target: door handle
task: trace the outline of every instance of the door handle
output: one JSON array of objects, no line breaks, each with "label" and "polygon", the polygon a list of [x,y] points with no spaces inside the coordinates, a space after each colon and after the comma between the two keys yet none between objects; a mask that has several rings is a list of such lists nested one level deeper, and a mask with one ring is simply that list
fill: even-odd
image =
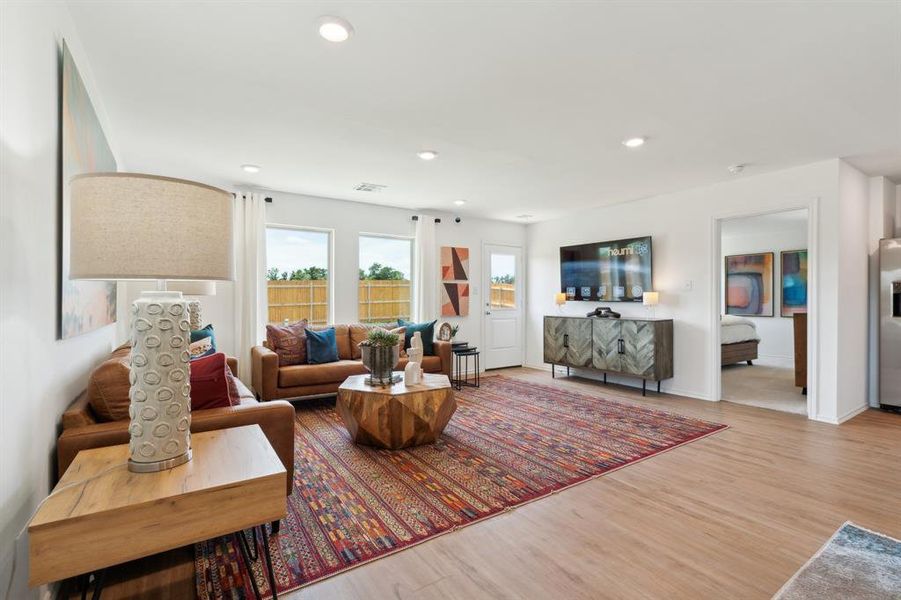
[{"label": "door handle", "polygon": [[618,352],[619,354],[623,354],[625,353],[624,344],[624,340],[619,338],[618,343]]},{"label": "door handle", "polygon": [[569,346],[568,344],[569,336],[568,334],[564,334],[564,348],[568,348]]}]

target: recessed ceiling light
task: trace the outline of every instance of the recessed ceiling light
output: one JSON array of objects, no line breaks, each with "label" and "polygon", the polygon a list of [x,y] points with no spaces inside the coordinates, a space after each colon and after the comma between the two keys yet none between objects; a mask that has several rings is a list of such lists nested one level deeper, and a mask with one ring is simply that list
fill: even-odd
[{"label": "recessed ceiling light", "polygon": [[438,155],[437,151],[431,150],[423,150],[418,152],[417,151],[417,155],[420,159],[428,161],[435,159]]},{"label": "recessed ceiling light", "polygon": [[261,168],[260,166],[251,164],[245,164],[240,167],[246,172],[251,173],[256,173],[260,172]]},{"label": "recessed ceiling light", "polygon": [[533,215],[529,214],[520,214],[522,215],[517,215],[517,217],[515,218],[522,219],[528,219],[533,218]]},{"label": "recessed ceiling light", "polygon": [[319,35],[328,41],[336,43],[343,42],[350,38],[354,31],[350,23],[340,17],[330,16],[326,16],[319,19]]},{"label": "recessed ceiling light", "polygon": [[641,146],[645,143],[646,139],[643,137],[634,137],[626,139],[621,143],[625,146],[629,148],[637,148]]},{"label": "recessed ceiling light", "polygon": [[742,173],[746,165],[742,164],[736,164],[728,167],[728,170],[731,174],[736,175]]},{"label": "recessed ceiling light", "polygon": [[462,206],[465,205],[466,201],[461,199],[460,200],[456,200],[455,199],[454,204],[458,206]]}]

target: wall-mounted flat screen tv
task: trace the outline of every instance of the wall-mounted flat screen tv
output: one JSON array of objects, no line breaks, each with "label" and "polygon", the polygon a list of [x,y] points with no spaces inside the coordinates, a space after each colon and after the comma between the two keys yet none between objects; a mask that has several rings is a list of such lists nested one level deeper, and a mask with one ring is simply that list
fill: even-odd
[{"label": "wall-mounted flat screen tv", "polygon": [[651,236],[569,246],[560,248],[561,291],[565,293],[568,300],[612,302],[641,302],[643,293],[652,290],[652,245]]}]

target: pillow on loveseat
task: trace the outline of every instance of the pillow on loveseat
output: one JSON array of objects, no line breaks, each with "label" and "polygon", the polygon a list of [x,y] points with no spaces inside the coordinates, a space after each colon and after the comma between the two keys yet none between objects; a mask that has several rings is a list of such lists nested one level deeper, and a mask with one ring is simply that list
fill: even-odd
[{"label": "pillow on loveseat", "polygon": [[413,323],[400,318],[397,325],[404,328],[404,351],[410,348],[413,334],[418,331],[420,332],[423,346],[423,353],[426,357],[434,355],[434,328],[437,321],[418,323]]},{"label": "pillow on loveseat", "polygon": [[336,331],[334,327],[330,327],[319,331],[307,330],[306,334],[307,352],[307,359],[310,364],[321,364],[335,362],[339,361],[339,356],[336,335]]},{"label": "pillow on loveseat", "polygon": [[217,353],[216,346],[215,336],[212,324],[208,324],[200,330],[191,330],[190,335],[191,342],[189,348],[191,360],[195,360],[199,358],[211,355]]},{"label": "pillow on loveseat", "polygon": [[88,402],[99,421],[117,421],[130,418],[128,411],[130,403],[129,393],[130,387],[129,377],[130,373],[129,360],[130,347],[122,346],[115,351],[110,358],[94,369],[90,376],[87,388]]},{"label": "pillow on loveseat", "polygon": [[305,319],[289,325],[267,325],[267,346],[278,355],[280,367],[307,363],[306,334],[308,321]]},{"label": "pillow on loveseat", "polygon": [[234,392],[229,380],[230,374],[225,355],[220,353],[193,360],[190,366],[191,400],[191,411],[215,408],[228,407],[238,403],[239,399],[233,396]]}]

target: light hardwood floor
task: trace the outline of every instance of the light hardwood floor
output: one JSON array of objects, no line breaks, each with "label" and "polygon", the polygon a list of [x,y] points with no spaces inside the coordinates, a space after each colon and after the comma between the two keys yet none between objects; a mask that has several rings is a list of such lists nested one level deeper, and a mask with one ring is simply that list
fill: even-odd
[{"label": "light hardwood floor", "polygon": [[[847,520],[901,538],[901,416],[870,410],[839,427],[811,421],[803,417],[724,402],[716,403],[651,393],[644,399],[635,390],[576,379],[551,379],[548,372],[517,368],[504,374],[579,390],[617,400],[638,403],[728,424],[729,429],[369,564],[282,597],[293,599],[371,599],[576,598],[768,598]],[[192,553],[188,550],[154,558],[151,575],[135,576],[135,566],[113,573],[104,598],[190,598],[193,594]]]}]

